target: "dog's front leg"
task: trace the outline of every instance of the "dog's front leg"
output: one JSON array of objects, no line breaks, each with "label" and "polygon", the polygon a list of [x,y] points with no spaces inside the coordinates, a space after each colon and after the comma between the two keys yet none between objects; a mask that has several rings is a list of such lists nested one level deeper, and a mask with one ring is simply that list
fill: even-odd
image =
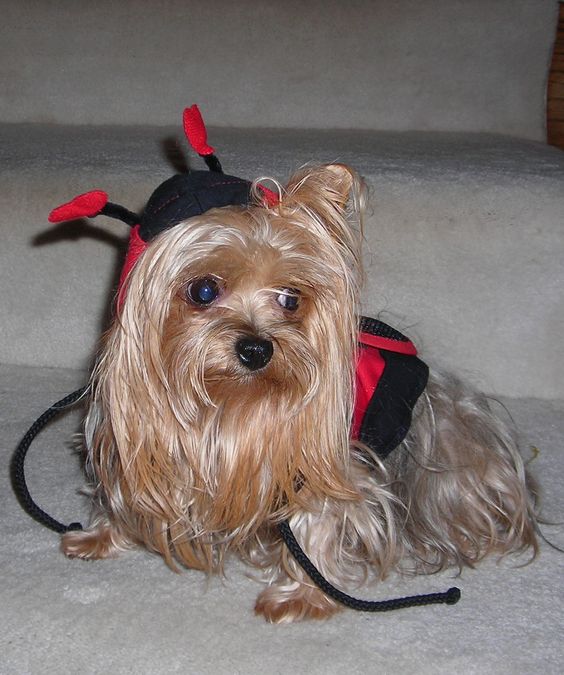
[{"label": "dog's front leg", "polygon": [[68,558],[78,558],[90,560],[117,557],[119,553],[135,546],[123,533],[119,528],[112,523],[106,514],[98,514],[87,529],[67,532],[62,536],[61,549]]},{"label": "dog's front leg", "polygon": [[[316,510],[296,514],[290,520],[291,530],[310,560],[330,583],[342,590],[358,588],[371,576],[382,578],[395,566],[400,553],[393,519],[394,497],[379,482],[377,472],[360,465],[353,467],[355,483],[359,489],[358,499],[347,501],[327,499]],[[309,618],[324,619],[340,610],[342,606],[319,589],[301,568],[280,540],[274,548],[265,552],[262,560],[256,555],[256,563],[264,569],[271,570],[269,586],[258,596],[255,611],[271,622],[289,622]]]},{"label": "dog's front leg", "polygon": [[[288,623],[309,618],[324,619],[339,611],[340,605],[322,592],[301,568],[283,543],[279,542],[270,553],[270,559],[265,562],[272,571],[271,579],[267,588],[259,594],[254,611],[272,623]],[[291,519],[290,526],[295,536],[301,543],[313,564],[327,577],[334,579],[334,572],[331,568],[334,557],[329,541],[334,543],[336,538],[335,523],[330,523],[328,518],[323,514],[316,517],[312,514],[299,514]]]}]

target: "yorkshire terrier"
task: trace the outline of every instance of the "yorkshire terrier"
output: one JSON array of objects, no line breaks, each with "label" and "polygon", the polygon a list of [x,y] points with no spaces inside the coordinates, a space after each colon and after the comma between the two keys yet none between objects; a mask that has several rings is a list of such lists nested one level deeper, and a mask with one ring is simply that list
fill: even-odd
[{"label": "yorkshire terrier", "polygon": [[[93,483],[94,515],[88,530],[64,534],[62,548],[66,556],[90,559],[107,558],[138,544],[160,554],[173,569],[179,565],[219,573],[230,551],[262,570],[267,584],[256,600],[255,611],[273,623],[331,616],[341,606],[318,589],[290,556],[275,526],[286,519],[311,560],[334,586],[360,585],[371,570],[380,578],[398,568],[430,573],[451,566],[473,566],[487,555],[537,549],[534,498],[511,427],[493,414],[486,400],[452,376],[433,372],[425,376],[409,416],[411,423],[382,454],[370,442],[370,434],[360,432],[355,407],[359,397],[359,299],[362,279],[361,250],[364,192],[362,180],[347,166],[334,164],[302,169],[266,198],[259,180],[251,185],[249,202],[212,208],[158,233],[127,272],[119,297],[117,315],[105,338],[91,381],[89,410],[85,422],[87,467]],[[412,345],[393,330],[386,339]]]}]

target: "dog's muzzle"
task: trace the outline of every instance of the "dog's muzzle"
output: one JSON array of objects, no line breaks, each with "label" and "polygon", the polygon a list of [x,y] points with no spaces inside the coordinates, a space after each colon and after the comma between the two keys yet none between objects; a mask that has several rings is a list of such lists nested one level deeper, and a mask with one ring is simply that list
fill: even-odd
[{"label": "dog's muzzle", "polygon": [[273,345],[271,341],[257,337],[249,337],[240,338],[236,343],[235,348],[239,360],[248,370],[255,371],[264,368],[271,360],[273,353]]}]

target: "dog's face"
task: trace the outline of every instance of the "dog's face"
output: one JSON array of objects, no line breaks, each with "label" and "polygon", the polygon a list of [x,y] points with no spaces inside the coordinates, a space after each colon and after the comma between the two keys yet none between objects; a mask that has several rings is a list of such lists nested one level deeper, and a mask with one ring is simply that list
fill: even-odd
[{"label": "dog's face", "polygon": [[311,233],[278,217],[268,216],[263,209],[255,211],[230,209],[207,215],[204,221],[182,225],[174,248],[165,246],[168,253],[180,246],[183,265],[172,285],[169,310],[166,315],[162,331],[162,356],[168,379],[196,404],[195,414],[201,414],[206,408],[227,405],[235,399],[243,406],[257,407],[272,399],[285,399],[289,412],[305,405],[316,393],[319,383],[319,373],[326,355],[327,323],[343,310],[343,270],[332,269],[329,263],[319,257],[320,243]]},{"label": "dog's face", "polygon": [[[289,182],[277,207],[220,208],[178,225],[158,237],[145,252],[128,279],[125,302],[110,334],[98,369],[92,443],[106,447],[102,454],[121,458],[112,462],[113,473],[124,477],[119,486],[120,498],[140,511],[147,508],[168,523],[180,519],[188,529],[217,533],[253,529],[309,492],[347,492],[345,463],[352,403],[352,378],[356,333],[358,258],[357,235],[344,214],[355,177],[347,168],[337,165],[304,172]],[[111,482],[110,470],[103,471]]]}]

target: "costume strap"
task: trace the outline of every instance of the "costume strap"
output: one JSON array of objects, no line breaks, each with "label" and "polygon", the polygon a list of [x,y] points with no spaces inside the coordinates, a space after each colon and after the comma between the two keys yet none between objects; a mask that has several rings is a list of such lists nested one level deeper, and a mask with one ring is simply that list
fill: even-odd
[{"label": "costume strap", "polygon": [[355,598],[339,590],[326,579],[313,564],[299,545],[287,521],[283,521],[279,526],[279,531],[286,545],[298,563],[314,583],[327,595],[338,602],[354,610],[370,612],[382,612],[405,608],[435,604],[443,604],[452,605],[457,603],[461,596],[460,588],[452,587],[445,592],[410,596],[380,601],[371,601]]},{"label": "costume strap", "polygon": [[32,425],[26,433],[16,450],[11,462],[11,478],[14,491],[23,509],[34,519],[41,524],[54,531],[61,534],[73,530],[82,530],[82,524],[75,522],[65,525],[53,518],[40,508],[30,495],[25,476],[25,459],[32,442],[39,433],[51,420],[69,409],[73,404],[82,399],[88,390],[88,386],[76,390],[53,405],[40,416]]}]

